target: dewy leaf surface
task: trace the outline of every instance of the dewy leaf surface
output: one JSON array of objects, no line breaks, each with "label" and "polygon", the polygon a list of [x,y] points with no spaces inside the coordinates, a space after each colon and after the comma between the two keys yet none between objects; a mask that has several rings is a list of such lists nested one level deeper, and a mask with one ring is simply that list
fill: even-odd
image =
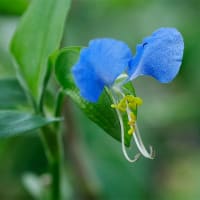
[{"label": "dewy leaf surface", "polygon": [[32,96],[39,102],[42,90],[43,81],[47,69],[47,61],[50,54],[58,48],[61,40],[64,27],[65,21],[69,8],[70,0],[33,0],[27,10],[23,16],[15,33],[11,45],[11,51],[16,61],[16,63],[26,87],[28,88]]},{"label": "dewy leaf surface", "polygon": [[55,121],[58,121],[58,119],[52,118],[45,118],[41,116],[19,111],[9,110],[0,110],[0,137],[7,137],[16,135],[27,132],[31,131],[44,126]]},{"label": "dewy leaf surface", "polygon": [[[103,93],[97,103],[91,103],[85,100],[80,96],[79,91],[74,82],[71,71],[71,68],[75,63],[79,57],[81,47],[69,47],[61,50],[57,55],[55,62],[55,71],[56,77],[61,86],[66,94],[71,97],[71,98],[86,115],[87,117],[98,125],[110,135],[119,141],[121,141],[121,132],[120,125],[116,110],[111,107],[112,99],[108,91],[105,89]],[[125,142],[127,146],[130,146],[131,136],[127,134],[129,128],[127,120],[128,120],[126,115],[123,115],[124,126],[125,134]],[[134,95],[134,89],[131,83],[125,85]]]}]

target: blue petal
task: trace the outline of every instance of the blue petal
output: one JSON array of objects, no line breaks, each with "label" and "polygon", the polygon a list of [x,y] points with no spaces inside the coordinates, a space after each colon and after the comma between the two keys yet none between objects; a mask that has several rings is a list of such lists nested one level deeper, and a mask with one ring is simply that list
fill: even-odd
[{"label": "blue petal", "polygon": [[151,36],[147,37],[143,40],[142,44],[137,45],[137,49],[136,54],[130,62],[128,70],[128,74],[131,80],[141,75],[147,75],[151,76],[156,79],[162,83],[167,83],[173,80],[177,74],[180,68],[182,60],[183,55],[184,45],[183,39],[180,33],[174,28],[160,28],[154,32]]},{"label": "blue petal", "polygon": [[72,71],[76,85],[80,90],[80,94],[87,100],[92,102],[96,102],[103,90],[104,86],[111,86],[115,80],[121,73],[127,69],[129,61],[132,57],[131,51],[127,45],[123,42],[112,39],[105,38],[103,39],[96,39],[89,42],[89,47],[82,49],[78,62],[73,66]]}]

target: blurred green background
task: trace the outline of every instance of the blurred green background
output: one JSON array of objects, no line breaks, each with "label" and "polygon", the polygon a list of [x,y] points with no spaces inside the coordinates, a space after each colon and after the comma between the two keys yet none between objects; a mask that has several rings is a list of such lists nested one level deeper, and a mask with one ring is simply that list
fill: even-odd
[{"label": "blurred green background", "polygon": [[[73,200],[79,199],[126,200],[170,200],[196,200],[200,199],[200,120],[199,102],[200,98],[200,71],[199,62],[200,42],[199,38],[200,32],[199,20],[200,16],[200,0],[194,0],[86,0],[73,0],[71,10],[66,25],[66,29],[61,46],[72,45],[86,45],[90,39],[100,37],[111,37],[125,41],[135,53],[135,47],[145,36],[149,35],[156,29],[160,27],[175,27],[182,33],[185,43],[185,50],[182,68],[177,78],[169,85],[162,85],[150,78],[142,77],[133,82],[138,96],[143,97],[144,103],[140,108],[138,118],[142,136],[146,145],[152,144],[156,152],[156,157],[153,161],[142,158],[132,165],[126,161],[121,151],[121,145],[106,134],[99,128],[85,117],[75,106],[68,102],[71,112],[66,113],[69,122],[68,127],[72,132],[63,138],[65,144],[68,181],[69,185],[67,190]],[[22,176],[26,173],[30,172],[41,175],[48,170],[43,148],[36,133],[32,135],[0,140],[0,200],[14,200],[33,199],[22,184]],[[8,49],[10,40],[21,15],[28,5],[29,0],[0,0],[0,78],[15,77],[15,72]],[[134,143],[132,149],[136,148]]]}]

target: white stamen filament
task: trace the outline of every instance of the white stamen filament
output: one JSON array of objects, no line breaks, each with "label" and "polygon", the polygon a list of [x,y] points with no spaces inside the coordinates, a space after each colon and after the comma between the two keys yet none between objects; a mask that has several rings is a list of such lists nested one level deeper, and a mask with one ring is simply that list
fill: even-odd
[{"label": "white stamen filament", "polygon": [[142,154],[143,156],[150,159],[154,159],[155,156],[154,153],[152,146],[149,147],[150,151],[150,152],[147,151],[142,141],[139,130],[136,122],[135,127],[135,133],[133,133],[133,136],[136,144],[139,150]]},{"label": "white stamen filament", "polygon": [[[125,157],[128,161],[132,163],[136,161],[137,161],[140,156],[140,153],[136,154],[134,158],[132,159],[130,158],[126,150],[124,136],[125,135],[124,130],[124,124],[122,118],[122,117],[119,110],[116,109],[116,110],[120,124],[121,132],[121,139],[122,151]],[[112,97],[114,105],[115,104],[117,103],[113,95]]]},{"label": "white stamen filament", "polygon": [[[136,122],[135,125],[135,132],[133,133],[133,137],[138,148],[140,152],[143,156],[147,158],[152,159],[154,158],[154,153],[152,148],[150,145],[150,153],[147,151],[142,141],[139,130]],[[131,112],[129,108],[127,108],[128,119],[131,120],[130,112],[131,114]]]},{"label": "white stamen filament", "polygon": [[122,118],[120,113],[119,110],[116,110],[119,118],[121,131],[121,137],[122,151],[125,157],[129,162],[133,162],[137,161],[140,156],[140,153],[136,154],[134,158],[132,160],[127,153],[125,145],[124,136],[125,135],[124,132],[124,127]]},{"label": "white stamen filament", "polygon": [[[154,152],[152,148],[152,146],[150,146],[150,152],[147,151],[142,141],[139,130],[136,122],[135,125],[135,132],[133,132],[133,137],[136,144],[140,152],[141,153],[136,154],[134,158],[132,160],[129,156],[126,150],[124,135],[125,135],[124,130],[124,125],[122,117],[120,112],[117,108],[116,110],[117,114],[119,119],[121,131],[121,137],[122,151],[125,157],[129,162],[133,162],[137,161],[141,154],[145,157],[151,159],[155,158],[154,157]],[[118,84],[118,87],[112,88],[116,91],[119,92],[122,96],[123,97],[125,96]],[[129,121],[131,118],[130,114],[131,112],[129,108],[127,108],[127,113]],[[117,102],[113,93],[112,97],[114,105],[115,104],[117,104]]]}]

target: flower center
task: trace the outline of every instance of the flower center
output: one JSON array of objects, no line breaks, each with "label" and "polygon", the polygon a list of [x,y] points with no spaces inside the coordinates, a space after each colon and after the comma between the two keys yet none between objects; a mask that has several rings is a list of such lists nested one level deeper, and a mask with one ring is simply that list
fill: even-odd
[{"label": "flower center", "polygon": [[138,97],[136,97],[132,95],[126,95],[118,102],[120,103],[115,104],[111,104],[111,107],[116,109],[123,113],[126,112],[128,116],[129,122],[128,120],[128,124],[130,128],[128,131],[129,136],[130,135],[134,134],[135,130],[136,117],[135,113],[136,107],[142,105],[142,99]]},{"label": "flower center", "polygon": [[[123,81],[119,82],[111,88],[110,92],[113,102],[111,105],[112,108],[116,109],[116,110],[120,124],[121,130],[121,140],[122,150],[125,157],[129,162],[135,162],[139,158],[141,154],[145,157],[151,159],[155,158],[154,157],[154,152],[151,146],[150,147],[149,151],[147,151],[142,141],[138,127],[136,122],[137,118],[137,106],[140,106],[142,103],[142,99],[140,98],[130,94],[132,92],[121,83],[126,83],[126,81],[121,80]],[[133,138],[140,153],[136,154],[133,158],[130,158],[127,152],[125,144],[125,139],[124,139],[126,132],[125,134],[123,115],[126,114],[128,119],[127,125],[129,126],[128,135],[133,136]]]}]

